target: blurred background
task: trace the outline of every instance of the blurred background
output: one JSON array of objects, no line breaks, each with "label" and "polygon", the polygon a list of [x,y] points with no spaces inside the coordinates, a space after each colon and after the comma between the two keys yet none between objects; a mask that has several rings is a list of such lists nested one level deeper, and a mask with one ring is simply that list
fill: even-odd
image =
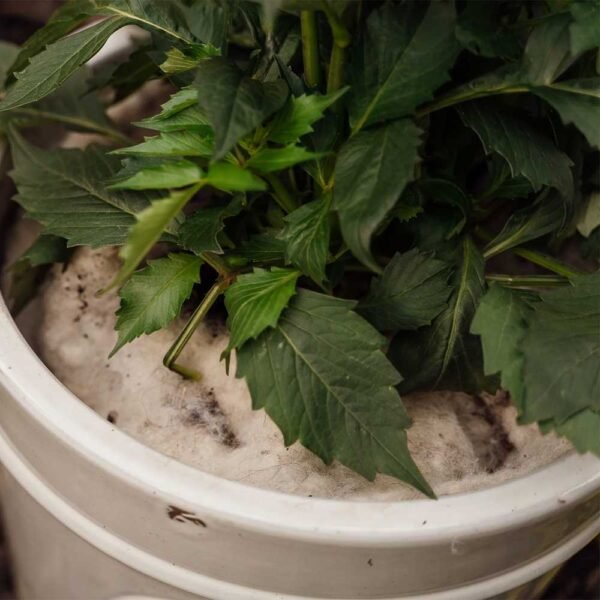
[{"label": "blurred background", "polygon": [[[596,539],[559,568],[547,587],[542,597],[545,600],[600,600],[600,539]],[[55,8],[61,4],[61,0],[0,0],[0,40],[20,44],[42,25]],[[11,588],[10,558],[0,526],[0,600],[13,600]],[[492,2],[496,0],[480,0]]]}]

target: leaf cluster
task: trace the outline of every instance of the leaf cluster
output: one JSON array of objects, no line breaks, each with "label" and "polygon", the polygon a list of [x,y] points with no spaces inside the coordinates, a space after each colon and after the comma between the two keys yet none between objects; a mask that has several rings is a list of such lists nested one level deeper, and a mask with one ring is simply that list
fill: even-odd
[{"label": "leaf cluster", "polygon": [[[535,422],[570,439],[578,450],[599,452],[600,408],[600,203],[598,170],[600,142],[599,0],[540,3],[512,0],[340,2],[299,0],[258,3],[223,0],[71,0],[20,49],[0,47],[0,130],[11,146],[18,203],[45,228],[42,237],[20,262],[19,272],[65,258],[66,247],[118,245],[123,264],[110,287],[120,289],[116,349],[175,320],[201,278],[211,287],[165,359],[166,365],[189,377],[195,372],[176,363],[180,350],[221,294],[231,338],[224,357],[237,353],[237,375],[247,380],[255,410],[263,407],[282,431],[286,445],[299,441],[328,463],[337,460],[372,480],[379,473],[394,476],[434,495],[407,451],[406,430],[411,423],[399,395],[416,390],[509,391],[523,422]],[[116,100],[135,92],[151,77],[169,81],[173,91],[158,113],[135,125],[153,134],[130,142],[108,120],[95,92],[110,87]],[[115,31],[132,23],[149,31],[149,41],[120,65],[88,77],[83,67]],[[22,130],[47,122],[106,135],[114,146],[43,150],[27,141]],[[89,17],[101,17],[90,27],[78,29]]]}]

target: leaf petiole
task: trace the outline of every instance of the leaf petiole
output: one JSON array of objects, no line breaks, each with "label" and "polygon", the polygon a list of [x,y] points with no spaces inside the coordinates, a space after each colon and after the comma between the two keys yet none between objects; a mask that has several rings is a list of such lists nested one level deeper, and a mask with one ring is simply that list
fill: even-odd
[{"label": "leaf petiole", "polygon": [[506,287],[515,288],[542,288],[564,286],[570,285],[569,279],[556,275],[529,275],[525,276],[501,274],[486,274],[485,279],[490,282],[496,282]]},{"label": "leaf petiole", "polygon": [[320,81],[320,70],[317,33],[316,15],[314,11],[310,10],[304,10],[300,12],[302,46],[304,70],[304,76],[306,83],[309,87],[314,88],[318,86]]},{"label": "leaf petiole", "polygon": [[201,372],[186,366],[175,363],[191,337],[212,306],[218,298],[232,282],[232,278],[218,280],[211,288],[194,312],[192,316],[165,355],[163,359],[164,366],[187,379],[197,380],[201,379]]}]

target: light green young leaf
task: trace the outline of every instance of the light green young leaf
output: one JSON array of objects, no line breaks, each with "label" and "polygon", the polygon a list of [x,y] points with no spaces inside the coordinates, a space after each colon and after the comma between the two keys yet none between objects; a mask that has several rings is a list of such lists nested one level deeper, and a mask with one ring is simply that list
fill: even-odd
[{"label": "light green young leaf", "polygon": [[175,157],[188,156],[209,158],[213,154],[214,144],[211,130],[206,127],[204,129],[170,132],[147,138],[142,143],[113,151],[112,154],[119,155],[126,155]]},{"label": "light green young leaf", "polygon": [[572,277],[572,286],[558,289],[541,294],[541,302],[534,304],[534,311],[529,321],[529,327],[521,348],[524,355],[524,383],[526,391],[524,413],[524,422],[553,419],[556,424],[561,424],[578,412],[588,409],[600,412],[600,298],[600,272]]},{"label": "light green young leaf", "polygon": [[123,346],[143,334],[149,334],[163,328],[179,315],[183,302],[190,297],[193,286],[200,281],[200,273],[201,259],[184,253],[175,253],[163,258],[149,262],[145,268],[134,273],[131,278],[120,291],[121,303],[117,316],[115,328],[119,332],[118,340],[110,355],[114,355]]},{"label": "light green young leaf", "polygon": [[283,433],[285,444],[290,445],[298,440],[328,464],[335,459],[370,480],[379,472],[405,481],[432,497],[433,492],[410,457],[404,431],[411,422],[394,387],[402,378],[381,351],[387,340],[353,311],[354,302],[300,289],[279,319],[276,327],[265,331],[257,340],[247,342],[238,353],[237,377],[246,377],[255,409],[264,408]]},{"label": "light green young leaf", "polygon": [[576,224],[578,232],[587,239],[595,229],[600,226],[600,192],[593,192],[587,199],[580,214]]},{"label": "light green young leaf", "polygon": [[137,126],[165,133],[171,133],[183,131],[196,131],[201,134],[211,130],[211,136],[212,132],[206,118],[197,105],[185,107],[180,110],[169,110],[170,116],[164,118],[163,113],[135,123]]},{"label": "light green young leaf", "polygon": [[573,197],[573,179],[571,171],[572,163],[568,156],[557,149],[551,141],[526,123],[508,114],[504,114],[479,102],[469,102],[456,108],[464,123],[475,132],[482,142],[486,153],[497,152],[508,162],[513,176],[524,175],[530,182],[536,192],[545,185],[557,188],[568,201]]},{"label": "light green young leaf", "polygon": [[508,289],[496,284],[491,286],[482,298],[473,319],[470,332],[481,337],[484,362],[484,374],[489,375],[500,374],[501,387],[510,392],[513,402],[521,412],[524,405],[524,396],[523,375],[524,359],[521,347],[527,330],[527,322],[532,310],[523,293]]},{"label": "light green young leaf", "polygon": [[247,161],[247,166],[261,173],[268,173],[285,169],[300,163],[318,159],[324,156],[326,153],[316,152],[312,152],[300,146],[296,146],[292,144],[281,148],[262,148]]},{"label": "light green young leaf", "polygon": [[205,252],[224,253],[217,237],[224,228],[224,219],[239,214],[244,205],[242,198],[234,197],[232,201],[222,206],[207,208],[201,208],[188,217],[178,230],[179,240],[184,248],[193,252],[198,256]]},{"label": "light green young leaf", "polygon": [[372,124],[412,114],[417,106],[430,99],[435,91],[449,78],[448,72],[460,48],[454,36],[455,12],[453,2],[432,2],[427,10],[424,2],[398,4],[386,3],[368,15],[366,35],[357,55],[352,62],[352,94],[350,100],[350,114],[352,127],[355,132]]},{"label": "light green young leaf", "polygon": [[489,386],[489,382],[484,379],[481,367],[481,349],[479,339],[469,334],[471,321],[484,290],[484,262],[481,253],[469,238],[464,238],[456,257],[456,269],[450,279],[453,290],[448,300],[448,307],[436,317],[431,325],[423,327],[415,331],[401,331],[395,337],[390,348],[390,357],[395,366],[402,372],[404,379],[399,388],[403,394],[418,389],[448,389],[477,393]]},{"label": "light green young leaf", "polygon": [[532,92],[543,99],[557,111],[565,124],[573,123],[587,139],[590,145],[596,149],[600,149],[600,128],[598,124],[600,117],[600,77],[558,82],[545,87],[533,87]]},{"label": "light green young leaf", "polygon": [[17,81],[9,89],[5,97],[0,103],[0,111],[11,110],[38,101],[54,91],[70,76],[101,49],[110,35],[128,23],[128,19],[118,18],[112,18],[103,21],[93,26],[62,39],[50,45],[44,50],[32,58],[30,63],[24,70],[16,74]]},{"label": "light green young leaf", "polygon": [[214,131],[215,137],[214,160],[221,160],[243,136],[251,132],[268,117],[281,108],[288,96],[287,85],[281,80],[273,82],[263,83],[246,76],[236,65],[219,58],[204,61],[199,65],[194,86],[197,88],[200,108],[207,117]]},{"label": "light green young leaf", "polygon": [[61,149],[43,150],[31,145],[17,131],[11,131],[10,139],[14,168],[11,174],[19,192],[15,198],[31,217],[44,225],[47,232],[67,239],[69,246],[84,245],[95,247],[122,244],[127,237],[129,228],[135,223],[135,215],[147,207],[151,196],[144,193],[108,190],[103,182],[114,176],[121,166],[119,160],[107,154],[99,146],[88,146],[85,150],[71,149]]},{"label": "light green young leaf", "polygon": [[122,285],[132,274],[151,249],[159,240],[164,232],[169,228],[188,202],[200,190],[202,183],[177,191],[172,191],[168,197],[152,201],[149,207],[136,215],[136,222],[130,230],[125,243],[121,248],[119,254],[123,261],[121,268],[105,291]]},{"label": "light green young leaf", "polygon": [[555,192],[547,197],[541,197],[533,206],[516,211],[509,217],[500,233],[486,245],[484,255],[487,259],[505,251],[558,230],[564,225],[567,214],[567,209],[564,202]]},{"label": "light green young leaf", "polygon": [[588,50],[600,47],[600,28],[598,25],[600,22],[600,3],[596,0],[584,0],[571,3],[569,7],[570,13],[574,20],[569,27],[571,54],[577,55]]},{"label": "light green young leaf", "polygon": [[312,124],[321,119],[326,109],[333,104],[347,92],[349,88],[345,87],[332,94],[324,95],[314,94],[291,97],[283,108],[274,118],[269,128],[268,139],[278,143],[287,144],[295,142],[305,135],[313,132]]},{"label": "light green young leaf", "polygon": [[399,330],[413,330],[428,324],[447,307],[447,299],[452,289],[448,284],[450,270],[448,264],[433,257],[432,253],[421,252],[417,249],[413,249],[403,254],[397,253],[386,267],[381,277],[373,279],[368,296],[359,304],[358,311],[378,329],[385,332],[395,332]]},{"label": "light green young leaf", "polygon": [[211,164],[205,176],[204,181],[209,185],[226,192],[265,191],[267,187],[266,183],[248,170],[234,164],[223,162]]},{"label": "light green young leaf", "polygon": [[107,189],[131,189],[135,190],[179,188],[196,183],[201,179],[203,174],[202,170],[197,164],[184,159],[173,161],[167,161],[163,159],[145,158],[133,158],[125,160],[125,167],[112,179],[113,183],[109,184]]},{"label": "light green young leaf", "polygon": [[144,120],[139,122],[140,126],[146,127],[154,129],[148,125],[155,122],[167,120],[185,109],[193,106],[197,104],[198,97],[198,93],[196,89],[190,86],[183,88],[172,94],[168,101],[161,105],[161,112]]},{"label": "light green young leaf", "polygon": [[262,332],[271,327],[275,327],[283,309],[287,306],[290,299],[296,292],[296,282],[300,274],[297,270],[273,268],[269,271],[257,268],[251,273],[240,275],[232,285],[225,291],[225,303],[228,313],[227,324],[231,334],[226,353],[230,352],[234,348],[239,350],[246,342],[259,336]]},{"label": "light green young leaf", "polygon": [[329,251],[330,229],[330,218],[331,195],[327,194],[318,199],[303,205],[285,217],[286,226],[280,237],[285,241],[285,260],[295,266],[320,285],[325,278],[325,268]]},{"label": "light green young leaf", "polygon": [[404,119],[385,124],[372,130],[361,132],[351,138],[341,149],[336,162],[335,171],[334,205],[339,215],[342,233],[346,243],[356,257],[367,266],[376,271],[381,270],[371,255],[370,246],[371,238],[388,213],[393,207],[408,182],[414,178],[414,169],[419,159],[417,151],[420,141],[421,132],[411,120]]},{"label": "light green young leaf", "polygon": [[191,70],[198,66],[202,60],[220,55],[220,50],[209,44],[194,44],[186,46],[185,51],[175,47],[166,52],[167,59],[160,65],[160,69],[167,74],[175,74]]}]

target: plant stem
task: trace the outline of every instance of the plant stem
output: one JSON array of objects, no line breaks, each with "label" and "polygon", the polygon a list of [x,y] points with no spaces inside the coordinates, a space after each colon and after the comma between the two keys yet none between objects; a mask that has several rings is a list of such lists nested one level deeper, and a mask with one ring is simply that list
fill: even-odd
[{"label": "plant stem", "polygon": [[175,363],[184,348],[191,338],[194,332],[209,310],[217,299],[231,283],[232,279],[219,279],[211,288],[194,312],[192,316],[163,358],[163,364],[172,371],[176,372],[185,378],[197,380],[201,379],[201,374],[197,371],[191,368]]},{"label": "plant stem", "polygon": [[309,87],[314,88],[318,86],[320,82],[320,70],[317,31],[316,15],[315,11],[309,10],[304,10],[300,12],[302,46],[304,70],[304,76],[306,83]]},{"label": "plant stem", "polygon": [[516,288],[524,288],[553,287],[569,285],[569,280],[563,277],[555,275],[529,275],[525,276],[501,274],[489,274],[485,276],[486,280],[493,282],[497,282],[507,287]]},{"label": "plant stem", "polygon": [[330,94],[338,90],[342,87],[344,79],[344,65],[345,65],[347,49],[338,45],[336,42],[332,48],[330,59],[327,82],[327,93]]},{"label": "plant stem", "polygon": [[273,196],[281,208],[288,214],[298,208],[298,204],[287,188],[275,174],[267,174],[263,177],[268,181],[272,188],[274,193]]},{"label": "plant stem", "polygon": [[436,111],[461,103],[485,97],[503,94],[526,93],[531,90],[525,86],[511,86],[513,87],[498,88],[480,91],[475,90],[459,91],[458,93],[450,94],[437,100],[432,102],[416,112],[416,117],[420,118]]},{"label": "plant stem", "polygon": [[225,277],[231,275],[231,270],[225,260],[220,256],[212,252],[205,252],[201,254],[201,258],[217,272],[221,277]]},{"label": "plant stem", "polygon": [[524,248],[516,248],[511,251],[516,255],[521,257],[532,263],[542,267],[559,275],[569,278],[577,275],[581,273],[573,269],[569,266],[553,258],[542,253]]},{"label": "plant stem", "polygon": [[339,18],[335,11],[331,8],[326,0],[324,0],[321,5],[322,9],[325,13],[330,27],[335,44],[341,48],[345,48],[350,45],[351,39],[351,34]]}]

